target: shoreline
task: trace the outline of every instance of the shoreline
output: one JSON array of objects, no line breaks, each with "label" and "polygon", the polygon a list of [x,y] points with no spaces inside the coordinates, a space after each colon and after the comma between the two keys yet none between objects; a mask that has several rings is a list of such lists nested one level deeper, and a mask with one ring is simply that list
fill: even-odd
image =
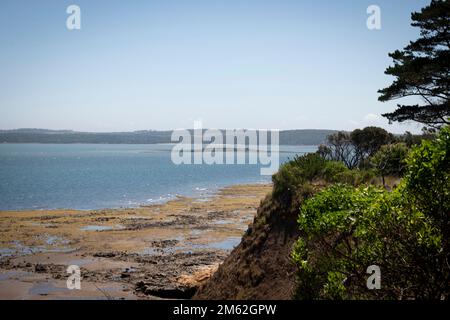
[{"label": "shoreline", "polygon": [[[206,201],[213,198],[224,189],[242,186],[267,185],[272,185],[271,181],[257,181],[255,182],[243,183],[229,184],[225,184],[221,186],[208,187],[202,188],[197,186],[192,192],[184,194],[175,194],[160,200],[148,199],[147,203],[143,202],[135,205],[123,206],[115,206],[92,208],[72,208],[68,207],[66,208],[62,207],[58,208],[30,208],[8,209],[0,209],[0,218],[3,213],[37,212],[54,211],[79,211],[83,212],[107,210],[121,210],[147,208],[153,206],[164,205],[171,201],[175,201],[178,199],[186,198],[195,199],[199,201]],[[197,191],[202,191],[202,193],[196,192]]]},{"label": "shoreline", "polygon": [[[271,184],[236,185],[220,188],[216,193],[205,198],[180,196],[163,204],[154,204],[133,208],[90,210],[46,210],[0,211],[0,299],[73,299],[77,298],[98,299],[110,298],[121,299],[187,298],[199,284],[210,276],[240,240],[247,227],[252,221],[260,202],[271,189]],[[79,265],[82,273],[82,290],[67,290],[66,285],[66,268],[72,264]]]}]

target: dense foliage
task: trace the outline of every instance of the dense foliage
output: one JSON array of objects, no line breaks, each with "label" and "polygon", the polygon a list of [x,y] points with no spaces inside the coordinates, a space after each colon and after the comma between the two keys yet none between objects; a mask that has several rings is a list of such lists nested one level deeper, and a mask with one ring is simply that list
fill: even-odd
[{"label": "dense foliage", "polygon": [[351,140],[360,161],[366,159],[376,153],[382,146],[390,143],[394,141],[394,136],[382,128],[371,126],[360,129],[356,129],[350,133]]},{"label": "dense foliage", "polygon": [[450,232],[450,223],[449,219],[450,211],[450,127],[444,127],[436,139],[431,141],[424,140],[421,146],[413,149],[407,160],[407,170],[404,181],[405,191],[409,194],[409,198],[413,205],[433,219],[434,223],[441,231],[445,235],[444,240],[448,244]]},{"label": "dense foliage", "polygon": [[297,157],[290,161],[280,166],[278,172],[272,177],[273,185],[273,197],[283,208],[297,208],[303,198],[307,197],[313,193],[310,183],[314,178],[320,176],[326,162],[321,156],[315,153],[311,153],[303,156]]},{"label": "dense foliage", "polygon": [[320,188],[324,184],[342,181],[350,185],[356,186],[365,183],[373,182],[376,177],[374,170],[350,170],[341,162],[337,161],[327,160],[318,153],[312,153],[301,156],[298,156],[281,166],[278,171],[272,178],[273,184],[273,198],[283,207],[297,210],[302,200],[312,195],[316,189]]},{"label": "dense foliage", "polygon": [[[419,146],[415,147],[406,160],[405,177],[401,184],[392,192],[373,186],[363,186],[355,187],[344,184],[337,184],[329,186],[303,202],[298,219],[299,226],[302,234],[292,254],[293,259],[298,266],[298,278],[297,299],[359,299],[363,298],[390,299],[428,298],[435,299],[448,298],[450,278],[448,240],[449,231],[450,187],[450,163],[449,159],[450,147],[450,130],[446,127],[434,141],[425,141]],[[381,289],[369,290],[366,286],[369,275],[365,272],[370,265],[378,265],[381,271]]]}]

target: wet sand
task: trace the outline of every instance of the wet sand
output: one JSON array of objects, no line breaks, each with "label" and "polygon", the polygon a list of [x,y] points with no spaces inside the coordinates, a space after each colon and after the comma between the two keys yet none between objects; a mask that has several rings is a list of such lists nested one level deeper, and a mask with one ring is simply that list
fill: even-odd
[{"label": "wet sand", "polygon": [[[238,185],[222,189],[211,198],[194,198],[180,197],[164,204],[128,209],[114,209],[87,211],[68,210],[18,211],[0,211],[0,299],[138,299],[189,298],[199,284],[207,279],[235,246],[253,219],[260,202],[271,189],[271,185]],[[81,270],[81,290],[68,290],[66,283],[68,276],[67,269],[68,265],[78,265]]]}]

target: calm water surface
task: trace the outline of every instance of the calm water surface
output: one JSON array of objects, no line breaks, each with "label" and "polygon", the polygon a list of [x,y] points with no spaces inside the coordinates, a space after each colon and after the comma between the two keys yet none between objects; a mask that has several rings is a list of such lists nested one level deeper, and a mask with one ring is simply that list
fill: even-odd
[{"label": "calm water surface", "polygon": [[[205,196],[224,186],[243,183],[261,183],[270,181],[270,176],[260,176],[260,165],[174,165],[170,157],[171,145],[118,145],[96,144],[0,144],[0,210],[51,209],[61,208],[90,209],[130,207],[166,201],[179,195],[194,196]],[[283,162],[296,155],[315,151],[317,146],[280,146],[280,161]]]}]

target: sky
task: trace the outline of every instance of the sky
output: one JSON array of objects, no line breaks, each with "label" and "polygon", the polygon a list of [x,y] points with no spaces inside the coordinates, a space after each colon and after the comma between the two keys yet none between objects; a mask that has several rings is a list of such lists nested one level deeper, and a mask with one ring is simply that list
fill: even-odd
[{"label": "sky", "polygon": [[[0,6],[0,129],[27,128],[65,129],[96,132],[192,128],[194,121],[201,120],[206,128],[325,129],[351,130],[369,125],[381,126],[392,132],[419,131],[422,126],[414,123],[389,125],[380,115],[394,110],[401,101],[377,102],[378,90],[390,84],[394,80],[383,72],[392,62],[387,53],[401,48],[418,37],[418,29],[410,26],[410,14],[427,5],[429,0],[212,0],[150,0],[146,1],[92,0],[2,0]],[[66,27],[67,7],[74,4],[81,8],[81,30],[70,30]],[[366,25],[368,6],[375,4],[381,8],[381,30],[369,30]]]}]

